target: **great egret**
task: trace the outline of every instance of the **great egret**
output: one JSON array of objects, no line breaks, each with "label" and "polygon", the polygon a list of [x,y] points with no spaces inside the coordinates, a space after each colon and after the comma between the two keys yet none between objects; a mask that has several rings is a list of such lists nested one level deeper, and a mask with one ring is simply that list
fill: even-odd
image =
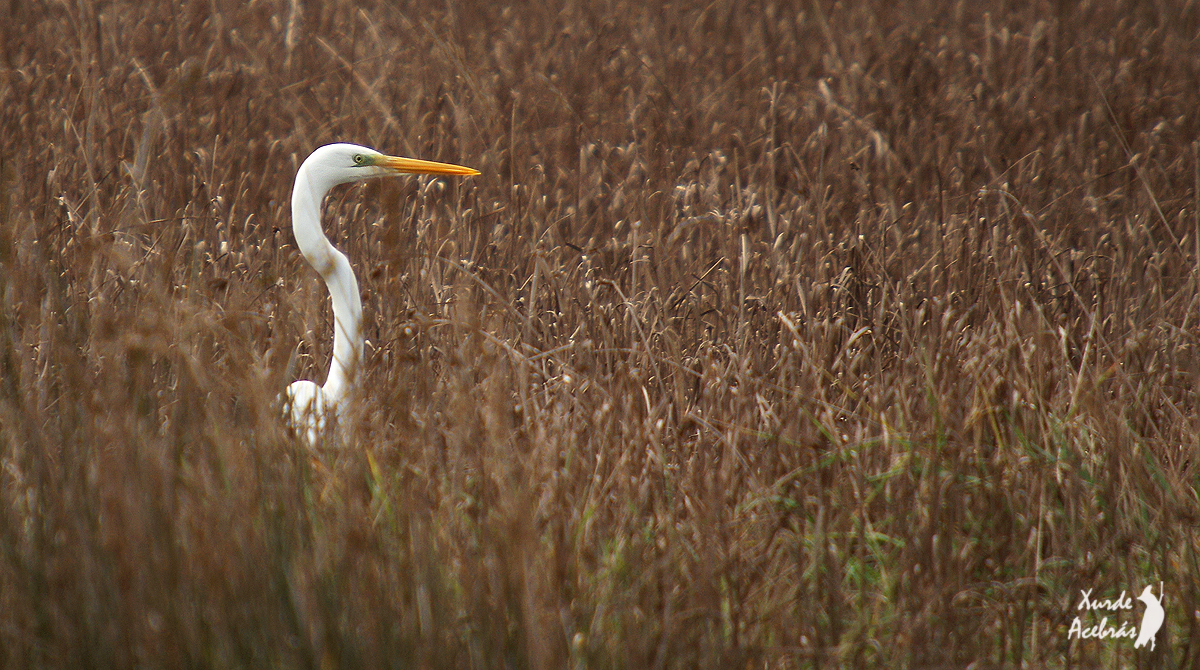
[{"label": "great egret", "polygon": [[477,170],[457,165],[385,155],[373,149],[351,144],[339,143],[319,147],[303,162],[297,173],[291,201],[293,232],[301,254],[325,281],[330,295],[334,317],[334,343],[330,367],[324,386],[308,380],[294,381],[286,389],[286,400],[292,426],[312,444],[327,425],[327,415],[336,415],[341,411],[362,357],[362,307],[357,280],[346,256],[332,245],[324,234],[320,225],[321,207],[325,195],[334,186],[370,178],[408,174],[460,175],[468,176],[480,174]]}]

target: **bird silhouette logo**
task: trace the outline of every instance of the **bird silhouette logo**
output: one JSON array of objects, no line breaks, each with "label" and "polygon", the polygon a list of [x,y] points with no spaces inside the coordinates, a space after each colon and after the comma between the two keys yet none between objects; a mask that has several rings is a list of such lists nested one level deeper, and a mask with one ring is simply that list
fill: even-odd
[{"label": "bird silhouette logo", "polygon": [[1151,650],[1155,650],[1155,636],[1165,620],[1165,613],[1161,604],[1162,590],[1161,584],[1159,597],[1155,597],[1152,591],[1152,585],[1147,585],[1138,599],[1147,605],[1143,616],[1137,640],[1134,645],[1135,648],[1141,648],[1149,642]]}]

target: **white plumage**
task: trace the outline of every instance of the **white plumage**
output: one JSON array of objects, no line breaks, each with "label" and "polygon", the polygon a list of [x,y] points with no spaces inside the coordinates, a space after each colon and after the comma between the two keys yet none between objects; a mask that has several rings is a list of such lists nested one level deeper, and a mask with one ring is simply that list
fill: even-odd
[{"label": "white plumage", "polygon": [[320,225],[321,206],[325,196],[333,186],[369,178],[407,174],[476,175],[478,170],[457,165],[390,156],[366,147],[350,144],[332,144],[318,148],[303,163],[297,173],[291,201],[293,231],[299,250],[309,264],[321,275],[329,291],[334,317],[334,343],[329,372],[323,386],[308,380],[295,381],[287,387],[285,399],[290,423],[312,445],[329,425],[328,417],[339,415],[362,359],[362,305],[357,281],[347,257],[330,243]]}]

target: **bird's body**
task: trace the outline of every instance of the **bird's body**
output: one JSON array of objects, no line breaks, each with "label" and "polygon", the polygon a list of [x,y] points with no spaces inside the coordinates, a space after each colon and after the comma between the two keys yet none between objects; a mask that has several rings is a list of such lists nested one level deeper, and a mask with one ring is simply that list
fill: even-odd
[{"label": "bird's body", "polygon": [[295,381],[287,387],[286,398],[291,425],[313,445],[329,424],[328,417],[343,412],[347,395],[362,358],[362,307],[357,280],[347,257],[329,242],[320,225],[321,204],[331,187],[374,177],[408,174],[468,175],[480,174],[476,170],[456,165],[389,156],[366,147],[349,144],[332,144],[318,148],[303,163],[297,173],[291,201],[293,231],[299,250],[306,260],[321,276],[329,290],[334,316],[334,347],[329,372],[323,386],[308,380]]}]

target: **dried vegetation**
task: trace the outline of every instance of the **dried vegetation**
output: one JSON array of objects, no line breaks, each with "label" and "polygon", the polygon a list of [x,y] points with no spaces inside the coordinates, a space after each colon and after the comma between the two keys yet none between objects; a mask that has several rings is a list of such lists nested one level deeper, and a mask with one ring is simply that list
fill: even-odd
[{"label": "dried vegetation", "polygon": [[[1200,129],[1198,11],[1171,3],[779,2],[644,3],[616,0],[562,3],[213,1],[10,2],[0,32],[0,665],[7,667],[329,667],[734,668],[1120,665],[1189,666],[1200,658],[1197,542]],[[344,422],[343,446],[307,451],[280,423],[277,395],[291,379],[325,374],[332,328],[323,286],[294,250],[286,214],[292,176],[307,152],[328,141],[357,141],[394,153],[469,164],[485,173],[471,180],[393,181],[339,189],[327,204],[327,231],[352,258],[362,283],[371,343],[358,412]],[[1123,642],[1067,639],[1082,588],[1113,594],[1152,582],[1167,587],[1167,622],[1152,653]]]}]

